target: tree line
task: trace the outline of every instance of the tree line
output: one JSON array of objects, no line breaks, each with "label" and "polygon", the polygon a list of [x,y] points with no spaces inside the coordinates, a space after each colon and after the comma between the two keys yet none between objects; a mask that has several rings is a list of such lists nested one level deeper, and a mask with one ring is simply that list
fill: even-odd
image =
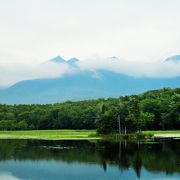
[{"label": "tree line", "polygon": [[153,90],[137,95],[124,96],[117,98],[90,100],[75,102],[68,101],[63,103],[40,105],[36,104],[28,105],[10,105],[0,104],[0,130],[28,130],[57,129],[97,129],[98,133],[102,134],[117,133],[115,132],[123,133],[127,133],[145,130],[171,130],[180,129],[180,88],[172,89],[168,88],[157,90]]}]

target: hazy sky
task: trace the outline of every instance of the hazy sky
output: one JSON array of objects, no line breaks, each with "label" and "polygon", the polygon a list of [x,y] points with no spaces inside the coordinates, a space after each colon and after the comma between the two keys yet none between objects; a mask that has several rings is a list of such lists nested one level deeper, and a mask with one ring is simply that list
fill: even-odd
[{"label": "hazy sky", "polygon": [[[96,56],[107,57],[116,56],[128,61],[155,62],[172,55],[180,53],[180,0],[0,0],[0,72],[6,66],[7,68],[9,63],[13,63],[13,67],[16,68],[15,64],[24,64],[28,63],[32,64],[39,63],[59,54],[65,58],[76,57],[81,59],[85,59]],[[1,73],[0,86],[2,83],[2,73]],[[11,73],[7,72],[10,79]]]}]

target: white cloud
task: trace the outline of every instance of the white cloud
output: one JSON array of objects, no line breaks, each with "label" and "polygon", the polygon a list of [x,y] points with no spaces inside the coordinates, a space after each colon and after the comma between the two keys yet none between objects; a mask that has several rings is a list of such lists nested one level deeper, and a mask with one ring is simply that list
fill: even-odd
[{"label": "white cloud", "polygon": [[28,80],[44,78],[54,78],[62,76],[64,73],[68,73],[72,72],[72,69],[67,65],[62,63],[56,64],[57,63],[47,62],[49,63],[44,63],[39,65],[30,63],[22,64],[24,63],[0,63],[0,86],[9,86],[17,82],[24,80]]},{"label": "white cloud", "polygon": [[[41,67],[37,65],[46,59],[50,59],[52,56],[61,55],[69,58],[74,56],[81,59],[85,59],[80,64],[81,69],[87,66],[95,69],[99,68],[103,68],[130,75],[137,76],[164,77],[173,77],[179,75],[179,64],[175,64],[171,62],[162,62],[161,60],[166,58],[171,55],[180,54],[180,13],[179,9],[180,5],[180,0],[138,0],[134,1],[130,0],[88,0],[84,1],[80,0],[33,0],[29,1],[19,0],[0,0],[0,85],[10,85],[21,80],[61,76],[65,73],[71,71],[67,66],[61,65],[60,66],[50,65]],[[105,58],[93,58],[89,60],[86,58],[98,54],[104,57],[116,56],[121,58],[116,63],[109,61]]]},{"label": "white cloud", "polygon": [[1,172],[0,175],[0,179],[3,180],[20,180],[20,178],[16,177],[9,172]]},{"label": "white cloud", "polygon": [[102,58],[97,56],[92,58],[80,60],[77,64],[77,67],[72,67],[65,63],[55,63],[46,61],[46,62],[40,64],[34,63],[9,63],[5,62],[0,64],[0,86],[9,86],[17,82],[24,80],[28,80],[44,78],[53,78],[60,77],[66,74],[75,73],[81,70],[82,71],[90,70],[90,71],[94,72],[94,78],[102,78],[99,75],[98,70],[107,70],[136,77],[153,77],[157,78],[161,77],[165,78],[176,77],[180,76],[180,62],[166,61],[164,59],[159,61],[154,62],[132,61],[128,61],[124,59],[120,59],[115,57],[109,58]]},{"label": "white cloud", "polygon": [[[8,54],[12,54],[15,58],[10,61],[22,60],[31,62],[35,60],[41,61],[49,57],[59,54],[68,57],[75,56],[82,59],[97,54],[107,57],[110,56],[117,56],[125,59],[147,61],[154,61],[164,55],[174,54],[180,51],[180,44],[177,42],[180,37],[180,24],[178,20],[180,19],[180,13],[179,9],[180,5],[180,0],[153,0],[149,1],[141,0],[136,1],[128,0],[88,0],[84,1],[80,0],[73,0],[69,1],[61,0],[33,0],[29,1],[19,0],[0,0],[0,49]],[[1,53],[0,60],[1,62]]]},{"label": "white cloud", "polygon": [[150,62],[146,62],[138,61],[134,62],[121,59],[115,57],[113,58],[103,58],[98,57],[94,58],[88,59],[79,62],[79,68],[82,70],[99,70],[101,69],[108,70],[119,73],[137,77],[148,77],[161,78],[159,77],[165,78],[176,77],[180,76],[180,62],[166,61],[163,59],[162,61]]}]

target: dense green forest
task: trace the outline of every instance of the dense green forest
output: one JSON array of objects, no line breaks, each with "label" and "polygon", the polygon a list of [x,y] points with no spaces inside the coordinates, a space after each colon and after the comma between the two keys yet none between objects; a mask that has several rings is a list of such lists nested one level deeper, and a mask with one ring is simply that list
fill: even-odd
[{"label": "dense green forest", "polygon": [[100,134],[106,134],[119,132],[124,133],[134,132],[143,130],[180,129],[180,88],[173,89],[167,88],[159,90],[153,90],[137,95],[124,96],[117,98],[90,100],[75,102],[68,101],[63,103],[40,105],[0,105],[0,130],[10,130],[43,129],[97,129]]}]

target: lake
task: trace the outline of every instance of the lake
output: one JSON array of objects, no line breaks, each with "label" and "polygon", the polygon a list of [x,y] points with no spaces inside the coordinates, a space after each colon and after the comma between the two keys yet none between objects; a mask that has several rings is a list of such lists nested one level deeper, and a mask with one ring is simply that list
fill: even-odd
[{"label": "lake", "polygon": [[180,180],[180,141],[176,140],[169,140],[146,142],[125,142],[113,143],[101,141],[53,141],[31,140],[0,140],[0,180],[16,180],[20,179],[41,180],[84,180],[118,180],[123,179],[131,180],[142,179],[146,180],[150,179],[159,180],[165,179],[168,180],[172,179],[176,180]]}]

